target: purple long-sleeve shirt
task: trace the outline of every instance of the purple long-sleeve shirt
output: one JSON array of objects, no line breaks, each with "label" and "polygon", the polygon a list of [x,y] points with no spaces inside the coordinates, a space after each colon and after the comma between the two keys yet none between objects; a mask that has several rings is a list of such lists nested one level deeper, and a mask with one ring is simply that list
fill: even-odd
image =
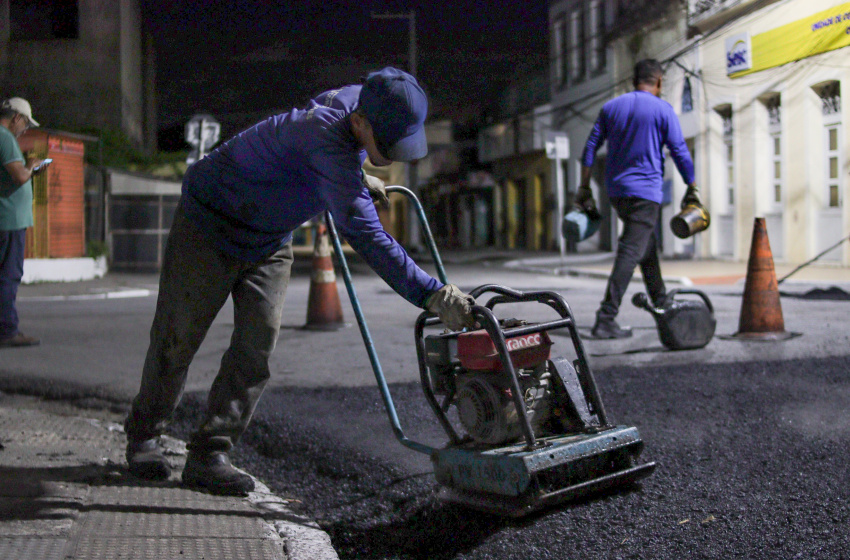
[{"label": "purple long-sleeve shirt", "polygon": [[694,165],[685,143],[677,116],[670,104],[648,92],[638,90],[617,97],[604,105],[589,136],[582,155],[582,165],[591,168],[598,150],[607,139],[608,147],[605,178],[609,197],[637,197],[661,203],[664,168],[663,146],[667,147],[685,183],[691,185],[694,181]]},{"label": "purple long-sleeve shirt", "polygon": [[420,269],[404,250],[382,227],[373,203],[362,181],[361,167],[366,156],[352,133],[349,116],[357,106],[361,85],[325,92],[310,102],[308,107],[273,116],[242,132],[190,167],[184,177],[182,204],[187,217],[201,227],[222,251],[244,261],[257,262],[279,250],[291,237],[292,231],[315,215],[330,210],[339,231],[349,243],[394,290],[414,305],[423,307],[428,296],[444,285]]}]

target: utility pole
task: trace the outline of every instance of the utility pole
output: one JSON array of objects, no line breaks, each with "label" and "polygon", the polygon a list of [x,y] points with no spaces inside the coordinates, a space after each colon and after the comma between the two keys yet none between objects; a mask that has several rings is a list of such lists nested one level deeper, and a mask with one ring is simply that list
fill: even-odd
[{"label": "utility pole", "polygon": [[[416,17],[415,10],[404,13],[371,13],[371,19],[408,19],[408,37],[409,41],[408,60],[408,71],[412,76],[417,77],[417,49],[416,26]],[[419,219],[413,208],[409,207],[407,219],[410,245],[413,249],[420,250],[422,246]],[[418,196],[419,196],[417,166],[417,162],[408,162],[406,166],[407,176],[407,187]]]},{"label": "utility pole", "polygon": [[404,13],[385,13],[381,14],[375,13],[371,14],[372,19],[408,19],[409,48],[408,59],[408,72],[415,77],[417,68],[416,25],[416,18],[415,11],[411,10],[410,12]]}]

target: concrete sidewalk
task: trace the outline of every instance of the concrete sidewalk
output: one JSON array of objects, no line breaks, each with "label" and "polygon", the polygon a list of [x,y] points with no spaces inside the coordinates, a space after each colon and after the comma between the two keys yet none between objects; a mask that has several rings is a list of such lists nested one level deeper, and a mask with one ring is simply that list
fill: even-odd
[{"label": "concrete sidewalk", "polygon": [[78,409],[22,396],[1,395],[0,404],[0,560],[86,560],[183,559],[338,559],[326,533],[310,520],[292,512],[287,501],[276,496],[261,482],[255,479],[256,490],[246,498],[221,497],[183,488],[179,481],[185,457],[185,443],[165,437],[165,446],[176,471],[169,480],[155,484],[130,477],[123,455],[125,440],[122,427],[103,413],[92,411],[92,417],[81,416]]},{"label": "concrete sidewalk", "polygon": [[337,559],[327,534],[310,520],[292,512],[287,501],[276,496],[261,482],[255,479],[256,490],[246,498],[221,497],[183,488],[179,481],[185,457],[185,443],[166,436],[164,444],[176,471],[168,481],[154,483],[138,480],[129,475],[123,455],[125,440],[122,427],[109,418],[109,413],[92,411],[92,417],[83,417],[77,409],[28,397],[4,395],[0,396],[0,553],[0,560],[79,560],[188,559]]}]

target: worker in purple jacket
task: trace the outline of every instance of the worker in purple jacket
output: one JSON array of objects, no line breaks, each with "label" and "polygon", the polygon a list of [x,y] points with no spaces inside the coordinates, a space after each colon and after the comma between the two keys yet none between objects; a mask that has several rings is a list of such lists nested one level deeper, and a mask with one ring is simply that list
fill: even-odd
[{"label": "worker in purple jacket", "polygon": [[391,67],[370,74],[362,85],[352,85],[320,94],[305,108],[274,116],[237,135],[188,169],[163,260],[157,305],[139,391],[126,421],[128,467],[134,475],[152,480],[170,477],[171,467],[158,442],[182,395],[188,367],[213,320],[230,295],[234,303],[234,332],[209,395],[205,420],[189,441],[182,482],[219,494],[243,495],[253,489],[253,479],[232,467],[228,453],[247,426],[270,374],[268,362],[278,337],[283,303],[292,265],[292,231],[317,214],[329,209],[345,239],[395,291],[414,305],[436,313],[451,330],[472,326],[471,298],[452,285],[445,285],[421,270],[380,224],[372,196],[387,198],[381,182],[361,173],[366,156],[377,166],[423,158],[428,149],[423,125],[427,114],[427,98],[413,76]]},{"label": "worker in purple jacket", "polygon": [[624,225],[618,244],[615,262],[592,331],[594,337],[603,339],[626,338],[632,334],[630,329],[620,327],[615,320],[623,297],[638,263],[651,300],[657,306],[663,306],[666,296],[666,289],[661,274],[657,251],[656,226],[661,208],[664,167],[663,147],[666,146],[688,188],[682,202],[682,207],[692,203],[700,204],[694,178],[694,166],[683,137],[678,119],[671,105],[660,99],[663,71],[659,61],[647,59],[636,63],[633,83],[635,90],[611,100],[604,105],[588,138],[582,157],[582,177],[575,201],[591,214],[598,213],[590,186],[590,170],[597,151],[607,139],[608,149],[605,179],[608,196],[614,209]]}]

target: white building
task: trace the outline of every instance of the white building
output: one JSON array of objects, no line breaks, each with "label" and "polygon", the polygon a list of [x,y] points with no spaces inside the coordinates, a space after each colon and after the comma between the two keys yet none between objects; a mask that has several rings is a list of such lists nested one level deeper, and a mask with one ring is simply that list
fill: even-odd
[{"label": "white building", "polygon": [[[645,58],[654,58],[664,62],[675,56],[677,63],[667,65],[666,80],[662,97],[671,103],[680,115],[683,131],[693,152],[695,139],[699,136],[699,122],[689,115],[692,109],[682,110],[682,88],[686,77],[696,73],[691,69],[698,68],[697,52],[693,47],[694,40],[687,37],[686,11],[683,5],[665,0],[563,0],[550,4],[551,103],[553,112],[553,128],[566,133],[569,138],[571,156],[564,169],[568,194],[574,194],[580,180],[582,153],[588,136],[603,104],[616,96],[632,90],[633,69],[636,62]],[[604,188],[604,174],[607,144],[598,151],[592,171],[591,184],[604,219],[599,235],[582,242],[606,251],[614,248],[620,224],[611,210]],[[678,202],[686,188],[671,162],[667,167],[665,190],[668,200],[662,211],[662,224],[667,224],[678,209]],[[669,228],[663,225],[661,244],[665,255],[691,255],[695,253],[694,244],[702,241],[692,239],[683,241],[673,236]]]},{"label": "white building", "polygon": [[[570,190],[575,188],[581,163],[578,159],[595,116],[603,102],[631,89],[632,65],[641,58],[658,58],[666,68],[662,97],[674,106],[695,162],[697,181],[713,219],[708,231],[686,241],[674,237],[667,226],[686,188],[670,160],[665,176],[670,203],[662,211],[663,254],[747,260],[755,217],[765,217],[774,260],[799,265],[850,235],[850,212],[845,201],[850,193],[850,168],[847,103],[841,99],[850,89],[850,2],[830,0],[689,0],[686,6],[667,2],[664,13],[653,12],[663,1],[563,0],[550,6],[554,127],[568,132],[573,156],[566,171]],[[609,28],[603,66],[591,32],[602,15]],[[822,256],[819,262],[850,266],[850,244],[844,243]],[[601,164],[594,167],[596,193],[602,194]]]},{"label": "white building", "polygon": [[[745,260],[748,256],[754,217],[765,217],[774,260],[795,263],[807,261],[848,235],[850,216],[846,202],[850,185],[848,178],[848,104],[841,99],[850,89],[850,3],[825,0],[787,0],[770,3],[747,1],[710,2],[690,0],[690,24],[699,29],[700,90],[704,96],[699,104],[700,152],[709,163],[698,168],[698,183],[705,186],[713,220],[709,243],[702,254]],[[825,254],[820,261],[850,265],[850,248],[846,243]]]}]

